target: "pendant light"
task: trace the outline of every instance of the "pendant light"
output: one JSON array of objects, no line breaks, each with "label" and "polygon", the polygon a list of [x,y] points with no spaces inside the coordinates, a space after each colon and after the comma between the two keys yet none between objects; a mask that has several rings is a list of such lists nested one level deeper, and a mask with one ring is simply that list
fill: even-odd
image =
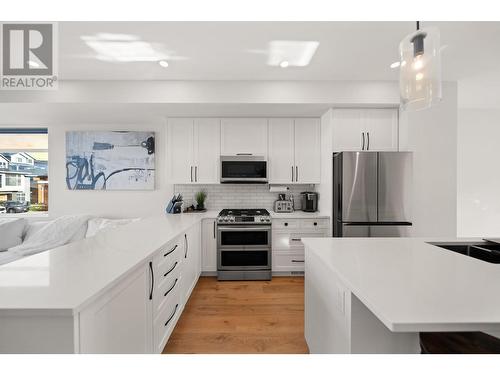
[{"label": "pendant light", "polygon": [[418,110],[428,108],[441,100],[442,96],[440,45],[440,37],[438,28],[431,28],[420,29],[420,25],[417,21],[417,30],[403,39],[399,45],[400,61],[400,95],[402,108],[406,110]]}]

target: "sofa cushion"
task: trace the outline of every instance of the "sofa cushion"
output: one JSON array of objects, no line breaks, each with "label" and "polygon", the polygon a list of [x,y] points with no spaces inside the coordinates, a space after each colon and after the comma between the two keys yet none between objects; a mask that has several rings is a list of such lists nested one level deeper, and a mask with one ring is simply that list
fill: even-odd
[{"label": "sofa cushion", "polygon": [[18,245],[22,243],[24,230],[25,229],[26,221],[24,218],[19,218],[17,219],[0,219],[0,251],[5,251],[10,248]]}]

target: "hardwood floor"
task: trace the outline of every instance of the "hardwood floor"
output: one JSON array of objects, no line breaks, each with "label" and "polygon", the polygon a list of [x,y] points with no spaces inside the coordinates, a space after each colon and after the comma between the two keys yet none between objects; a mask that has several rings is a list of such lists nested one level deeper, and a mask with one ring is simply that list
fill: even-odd
[{"label": "hardwood floor", "polygon": [[198,282],[163,352],[164,353],[283,353],[290,354],[309,353],[304,337],[304,279],[300,277],[276,277],[271,281],[230,281],[218,282],[215,277],[201,277]]}]

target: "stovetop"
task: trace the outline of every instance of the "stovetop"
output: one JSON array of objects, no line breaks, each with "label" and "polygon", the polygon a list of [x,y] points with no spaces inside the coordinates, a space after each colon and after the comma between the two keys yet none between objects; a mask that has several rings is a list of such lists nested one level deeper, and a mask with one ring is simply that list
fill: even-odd
[{"label": "stovetop", "polygon": [[219,214],[218,216],[266,216],[270,216],[270,213],[265,209],[223,209]]},{"label": "stovetop", "polygon": [[219,214],[217,218],[217,223],[230,224],[270,224],[271,220],[270,213],[265,209],[223,209]]}]

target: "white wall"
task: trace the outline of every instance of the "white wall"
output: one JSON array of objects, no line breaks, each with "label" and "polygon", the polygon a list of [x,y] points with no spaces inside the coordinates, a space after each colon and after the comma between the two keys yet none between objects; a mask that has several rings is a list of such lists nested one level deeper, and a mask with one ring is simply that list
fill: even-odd
[{"label": "white wall", "polygon": [[458,198],[457,202],[458,216],[457,224],[458,228],[458,235],[464,237],[500,237],[500,175],[499,171],[500,153],[500,108],[459,108],[458,133]]},{"label": "white wall", "polygon": [[412,212],[414,227],[413,232],[414,236],[448,236],[455,237],[457,232],[456,224],[457,220],[457,84],[448,82],[443,84],[443,99],[441,103],[427,110],[400,113],[400,149],[414,152],[414,181],[413,185],[414,193]]},{"label": "white wall", "polygon": [[318,194],[318,210],[323,214],[330,216],[332,215],[333,202],[332,199],[333,167],[333,110],[330,109],[321,116],[321,178],[320,183],[317,188]]}]

